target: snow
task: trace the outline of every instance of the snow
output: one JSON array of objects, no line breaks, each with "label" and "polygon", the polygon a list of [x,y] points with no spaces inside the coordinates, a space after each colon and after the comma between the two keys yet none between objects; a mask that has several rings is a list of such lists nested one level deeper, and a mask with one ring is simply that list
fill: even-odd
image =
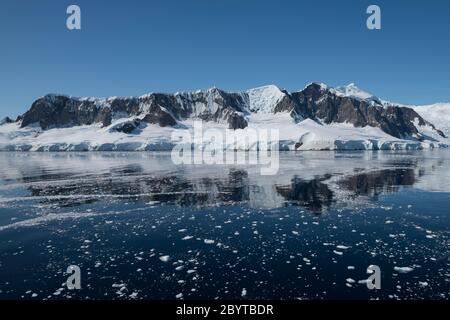
[{"label": "snow", "polygon": [[436,104],[420,106],[412,106],[413,109],[422,117],[426,120],[433,124],[436,128],[444,132],[447,137],[450,137],[450,103],[438,103]]},{"label": "snow", "polygon": [[248,94],[250,110],[257,112],[269,113],[273,113],[276,105],[287,95],[281,91],[277,86],[273,85],[266,86],[251,89],[246,92]]},{"label": "snow", "polygon": [[307,84],[303,89],[305,89],[310,86],[316,84],[314,85],[318,85],[321,89],[322,91],[324,90],[333,89],[324,83],[320,82],[311,82]]},{"label": "snow", "polygon": [[[235,130],[236,143],[225,143],[205,139],[193,139],[194,147],[204,149],[207,145],[210,149],[239,150],[256,150],[258,146],[258,137],[251,134],[257,130],[263,130],[270,133],[271,129],[278,130],[280,139],[279,146],[281,151],[306,150],[417,150],[435,148],[446,146],[447,139],[432,141],[428,140],[424,142],[397,139],[375,127],[355,127],[348,123],[324,125],[308,118],[298,123],[287,113],[253,113],[248,116],[248,128]],[[132,118],[124,118],[115,121],[110,126],[103,128],[98,124],[64,128],[56,128],[43,131],[37,127],[20,128],[18,123],[7,124],[0,126],[0,151],[44,151],[48,152],[69,151],[171,151],[176,144],[181,142],[181,137],[172,140],[172,135],[176,129],[169,127],[162,127],[152,124],[146,124],[131,134],[127,134],[113,130],[117,125],[132,120]],[[189,132],[190,136],[194,138],[194,128],[195,120],[190,119],[181,122],[177,132]],[[228,126],[224,124],[212,122],[203,122],[203,131],[210,129],[217,129],[224,133]],[[421,132],[432,135],[428,127],[420,127]],[[433,138],[440,139],[435,134]]]},{"label": "snow", "polygon": [[[440,137],[429,125],[419,126],[418,121],[414,122],[420,133],[427,138],[424,142],[398,139],[389,135],[377,127],[355,127],[351,124],[344,123],[325,125],[310,119],[295,121],[289,113],[273,113],[276,106],[287,94],[274,85],[270,85],[252,89],[241,93],[244,100],[243,111],[254,111],[246,114],[249,126],[245,129],[236,130],[237,144],[225,144],[206,139],[193,139],[194,148],[202,149],[247,150],[256,150],[260,147],[258,137],[252,137],[251,130],[279,130],[279,146],[281,151],[306,150],[417,150],[447,147],[450,140]],[[175,132],[188,132],[193,136],[195,118],[178,122],[177,128],[163,127],[152,124],[143,124],[130,134],[119,132],[114,129],[124,124],[132,122],[137,117],[128,117],[124,114],[116,113],[110,126],[103,128],[98,124],[64,128],[55,128],[43,131],[40,127],[31,125],[25,128],[20,128],[19,123],[6,123],[0,126],[0,151],[43,151],[48,152],[71,151],[171,151],[181,138],[173,140],[171,135]],[[450,136],[450,104],[438,104],[429,106],[418,106],[414,108],[420,115]],[[346,86],[333,88],[320,84],[324,90],[329,90],[340,96],[345,96],[367,100],[373,103],[381,104],[380,100],[352,83]],[[199,102],[192,102],[197,113],[194,117],[206,111],[214,113],[219,107],[215,101],[220,98],[220,90],[211,88],[207,93],[207,103]],[[203,122],[203,129],[217,129],[224,133],[228,126],[227,123]],[[114,98],[94,99],[99,106],[109,104]],[[178,99],[182,96],[189,100],[193,93],[179,93],[174,96]],[[46,97],[52,100],[52,95]],[[92,100],[93,98],[79,98]]]},{"label": "snow", "polygon": [[1,126],[8,123],[9,122],[9,118],[7,117],[6,117],[0,120],[0,126]]},{"label": "snow", "polygon": [[344,97],[349,97],[361,100],[378,100],[378,98],[371,94],[363,90],[358,87],[353,83],[348,84],[350,85],[345,86],[341,86],[334,88],[330,89],[332,92],[339,96]]},{"label": "snow", "polygon": [[[175,98],[181,105],[185,105],[186,101],[189,101],[190,105],[191,105],[194,112],[192,116],[197,117],[206,112],[213,114],[217,112],[220,107],[216,101],[223,99],[222,98],[220,90],[216,88],[212,88],[205,91],[198,91],[194,93],[188,92],[175,93]],[[195,96],[193,95],[201,93],[205,94],[206,103],[203,101],[199,101],[193,97]],[[146,113],[148,109],[144,108],[140,111]],[[167,112],[169,110],[164,110]]]}]

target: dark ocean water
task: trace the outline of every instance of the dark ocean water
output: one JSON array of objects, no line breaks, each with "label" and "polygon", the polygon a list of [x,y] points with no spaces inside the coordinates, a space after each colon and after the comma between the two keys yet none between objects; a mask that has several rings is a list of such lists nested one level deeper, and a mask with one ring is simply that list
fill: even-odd
[{"label": "dark ocean water", "polygon": [[[276,176],[261,176],[258,166],[177,166],[172,164],[170,154],[130,153],[0,153],[0,299],[176,299],[213,299],[448,299],[450,295],[450,152],[446,150],[405,152],[322,152],[284,153],[280,154],[280,170]],[[365,270],[371,264],[381,268],[381,290],[369,290],[363,281],[369,276]],[[76,264],[81,270],[81,290],[68,290],[66,268]]]}]

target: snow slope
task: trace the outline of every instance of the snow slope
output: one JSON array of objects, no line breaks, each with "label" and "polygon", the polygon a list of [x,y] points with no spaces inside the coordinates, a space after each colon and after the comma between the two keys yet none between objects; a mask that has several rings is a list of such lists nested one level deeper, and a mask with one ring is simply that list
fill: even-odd
[{"label": "snow slope", "polygon": [[[7,124],[0,126],[0,150],[5,151],[170,151],[177,144],[186,142],[182,139],[183,133],[189,133],[194,148],[203,148],[230,150],[256,150],[260,147],[258,143],[260,137],[254,133],[263,131],[268,133],[270,139],[276,139],[270,133],[271,128],[279,131],[279,150],[347,150],[384,149],[388,150],[437,148],[445,145],[439,142],[423,142],[397,139],[374,127],[355,127],[350,124],[338,124],[324,125],[308,119],[298,123],[287,113],[255,113],[248,116],[249,124],[247,128],[234,131],[236,142],[220,141],[194,135],[195,118],[180,122],[177,128],[165,127],[149,124],[129,134],[114,131],[113,128],[120,123],[131,119],[121,119],[114,122],[108,127],[102,128],[100,124],[65,128],[57,128],[45,130],[35,127],[20,128],[18,123]],[[202,122],[203,133],[210,129],[222,132],[224,136],[228,125],[212,122]]]},{"label": "snow slope", "polygon": [[252,111],[258,112],[273,113],[274,109],[279,102],[287,95],[274,85],[268,85],[270,86],[265,86],[248,90],[246,92],[248,96],[250,109]]},{"label": "snow slope", "polygon": [[378,100],[378,98],[371,94],[363,90],[356,86],[356,84],[352,83],[346,86],[340,86],[333,89],[332,89],[336,95],[341,96],[350,97],[362,100],[374,100],[374,99]]},{"label": "snow slope", "polygon": [[437,103],[437,104],[421,106],[411,106],[415,111],[426,120],[432,123],[439,129],[444,132],[447,137],[450,137],[450,103]]}]

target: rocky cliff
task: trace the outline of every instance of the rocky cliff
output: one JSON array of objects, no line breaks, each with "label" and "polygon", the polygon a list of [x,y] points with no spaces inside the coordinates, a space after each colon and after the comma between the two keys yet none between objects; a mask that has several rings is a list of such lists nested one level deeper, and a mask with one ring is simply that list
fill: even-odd
[{"label": "rocky cliff", "polygon": [[[36,100],[25,114],[18,119],[22,128],[38,124],[43,130],[100,123],[104,127],[111,125],[114,119],[135,117],[135,128],[140,122],[156,124],[162,127],[175,126],[179,122],[191,118],[227,124],[230,129],[242,129],[247,127],[249,115],[253,113],[277,113],[288,112],[295,121],[310,119],[323,124],[348,123],[358,127],[376,127],[395,138],[421,141],[428,138],[420,133],[417,126],[427,125],[439,135],[444,137],[444,133],[422,118],[417,112],[410,108],[384,103],[379,99],[370,95],[360,95],[356,86],[341,88],[331,88],[322,84],[312,83],[300,91],[291,93],[281,90],[274,86],[269,86],[236,93],[230,93],[216,88],[198,92],[169,94],[153,93],[139,97],[98,99],[94,98],[77,98],[60,95],[48,95]],[[132,129],[124,128],[124,133]]]}]

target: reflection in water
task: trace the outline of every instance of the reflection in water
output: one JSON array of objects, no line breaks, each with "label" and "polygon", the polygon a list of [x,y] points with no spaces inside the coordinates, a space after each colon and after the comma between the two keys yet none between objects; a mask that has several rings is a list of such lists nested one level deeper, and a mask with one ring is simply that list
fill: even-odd
[{"label": "reflection in water", "polygon": [[[259,187],[258,182],[251,179],[248,170],[234,168],[227,170],[227,174],[223,176],[216,176],[207,174],[194,177],[182,174],[160,175],[149,174],[139,165],[127,165],[111,168],[109,174],[92,175],[81,179],[73,179],[63,180],[63,183],[33,184],[29,186],[32,198],[39,199],[40,204],[51,204],[63,207],[78,206],[84,204],[90,204],[109,197],[127,199],[138,202],[156,202],[174,204],[185,207],[200,207],[231,204],[236,203],[248,203],[253,198],[264,197],[267,190]],[[318,214],[326,210],[339,200],[333,190],[337,186],[341,190],[349,191],[352,199],[362,196],[367,196],[375,200],[380,194],[398,192],[401,186],[413,186],[416,181],[416,172],[413,167],[408,169],[392,168],[388,169],[350,174],[327,174],[306,179],[294,174],[288,184],[271,183],[269,190],[276,195],[281,196],[281,200],[273,204],[272,207],[282,207],[288,205],[300,206]],[[41,174],[37,177],[41,181],[52,181],[61,177],[70,177],[70,175]],[[338,181],[334,184],[328,183],[331,178]],[[28,182],[36,181],[36,176]]]},{"label": "reflection in water", "polygon": [[282,153],[279,175],[275,176],[260,176],[259,166],[176,166],[171,162],[170,154],[126,153],[34,154],[4,154],[0,159],[1,170],[0,175],[0,191],[11,189],[0,197],[0,203],[14,201],[14,192],[18,196],[53,207],[74,207],[101,202],[110,199],[119,199],[137,203],[164,203],[187,207],[202,207],[226,205],[236,203],[253,208],[280,208],[292,205],[299,206],[316,213],[325,211],[337,204],[341,205],[356,199],[377,201],[378,195],[397,192],[403,186],[439,190],[447,187],[444,176],[449,173],[445,170],[447,153],[425,157],[420,153],[403,154],[384,152],[371,152],[335,153],[324,152],[320,153]]},{"label": "reflection in water", "polygon": [[[167,154],[131,153],[37,154],[0,153],[0,299],[74,299],[78,298],[109,299],[241,299],[245,287],[248,299],[387,299],[448,298],[449,234],[450,152],[407,153],[373,152],[321,152],[281,153],[279,175],[261,176],[259,166],[175,166]],[[60,286],[67,278],[65,271],[69,264],[79,265],[84,272],[82,291],[69,291]],[[364,281],[368,264],[379,265],[383,273],[382,290],[367,290]],[[410,273],[398,273],[406,268]]]},{"label": "reflection in water", "polygon": [[415,177],[415,171],[412,169],[386,169],[378,171],[366,173],[362,173],[342,179],[343,180],[338,181],[338,185],[349,191],[353,192],[355,197],[362,195],[371,197],[377,199],[378,195],[385,193],[391,193],[398,192],[401,186],[413,186],[416,180]]},{"label": "reflection in water", "polygon": [[[110,197],[118,197],[128,199],[132,201],[170,203],[182,206],[203,206],[249,201],[249,190],[248,173],[244,170],[230,170],[226,179],[218,179],[206,177],[190,180],[185,177],[173,175],[169,176],[163,176],[141,175],[143,169],[137,165],[120,168],[115,168],[111,170],[113,177],[98,176],[80,180],[66,181],[62,184],[42,184],[29,186],[32,198],[39,198],[40,203],[52,204],[64,207],[75,206],[95,202]],[[49,175],[47,179],[54,179],[55,175]]]},{"label": "reflection in water", "polygon": [[281,195],[290,203],[304,207],[314,212],[321,212],[325,208],[329,207],[334,202],[333,197],[333,193],[326,184],[322,182],[330,178],[330,176],[328,175],[324,177],[319,177],[309,181],[306,181],[298,177],[294,177],[291,184],[287,186],[277,186],[276,188],[277,192]]}]

